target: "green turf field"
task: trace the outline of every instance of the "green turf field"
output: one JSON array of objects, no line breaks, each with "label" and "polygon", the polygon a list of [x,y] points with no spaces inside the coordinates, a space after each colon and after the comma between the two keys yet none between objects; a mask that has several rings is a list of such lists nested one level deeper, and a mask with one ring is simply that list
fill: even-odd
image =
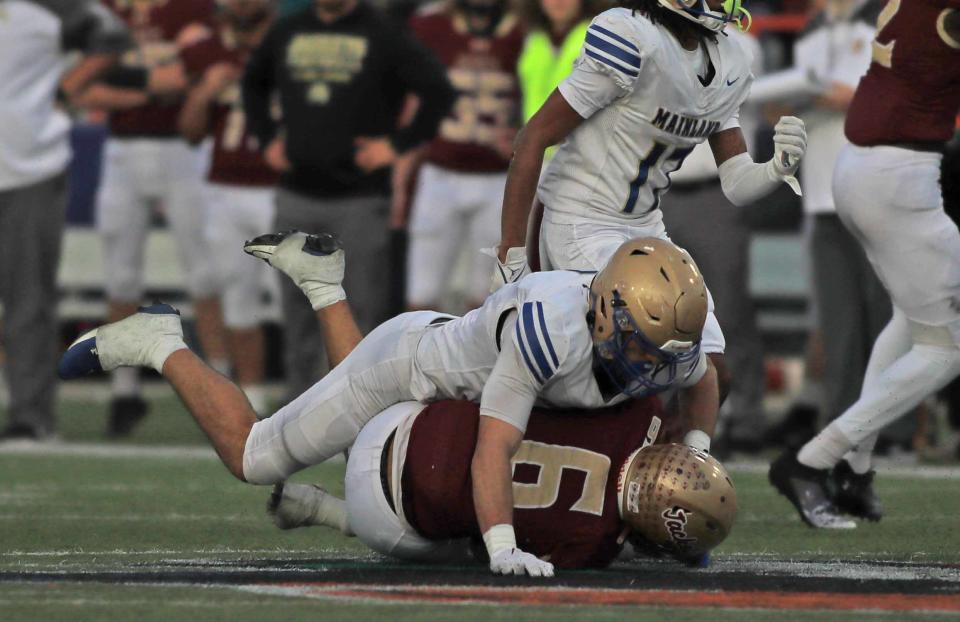
[{"label": "green turf field", "polygon": [[[180,566],[231,567],[266,560],[329,570],[324,560],[364,570],[391,568],[396,564],[367,552],[361,544],[324,528],[281,532],[272,527],[263,509],[270,490],[237,483],[216,460],[197,450],[138,455],[130,447],[138,447],[141,453],[170,445],[203,447],[203,438],[172,398],[154,402],[154,413],[127,443],[115,445],[129,455],[111,456],[111,445],[78,454],[0,452],[0,571],[9,579],[0,583],[0,620],[168,620],[178,616],[188,620],[257,620],[321,618],[325,620],[400,619],[422,620],[537,619],[624,619],[625,607],[562,606],[558,607],[420,604],[391,605],[276,595],[195,581],[132,584],[101,582],[80,584],[57,580],[27,583],[8,580],[17,573],[52,571],[78,573],[145,572],[159,565],[166,570]],[[888,516],[880,524],[866,524],[851,532],[814,532],[804,526],[758,472],[734,472],[741,510],[734,532],[715,554],[715,560],[776,561],[899,561],[930,565],[950,574],[960,567],[960,478],[881,477],[878,488],[888,507]],[[101,406],[72,404],[62,410],[61,433],[66,441],[98,442],[104,419]],[[709,610],[711,620],[777,620],[877,619],[878,613],[817,612]],[[343,464],[330,464],[311,469],[296,477],[301,481],[317,481],[340,494]],[[670,620],[703,619],[704,610],[670,608]],[[630,619],[656,619],[666,609],[631,609]],[[905,612],[896,614],[899,619],[929,618]],[[856,564],[847,565],[843,573],[857,575]]]}]

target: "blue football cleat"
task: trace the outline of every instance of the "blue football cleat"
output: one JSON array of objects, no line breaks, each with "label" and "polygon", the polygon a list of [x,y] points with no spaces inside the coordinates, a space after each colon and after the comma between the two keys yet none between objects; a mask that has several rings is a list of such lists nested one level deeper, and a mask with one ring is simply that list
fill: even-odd
[{"label": "blue football cleat", "polygon": [[121,366],[144,366],[158,368],[169,353],[183,346],[179,312],[168,304],[157,303],[139,308],[137,313],[120,321],[104,325],[85,333],[71,344],[61,358],[58,368],[60,378],[68,380],[103,371],[110,371]]}]

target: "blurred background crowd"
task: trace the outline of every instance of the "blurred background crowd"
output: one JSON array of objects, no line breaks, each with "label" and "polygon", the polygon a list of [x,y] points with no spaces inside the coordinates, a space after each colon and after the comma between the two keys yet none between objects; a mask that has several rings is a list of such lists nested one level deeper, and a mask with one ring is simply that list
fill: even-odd
[{"label": "blurred background crowd", "polygon": [[[243,240],[274,230],[332,231],[343,239],[348,257],[346,289],[365,331],[402,310],[427,308],[460,313],[482,302],[494,263],[478,251],[498,243],[501,199],[514,135],[571,69],[591,18],[616,3],[604,0],[103,0],[100,26],[76,27],[83,44],[61,46],[68,67],[57,104],[73,121],[68,137],[73,156],[31,161],[39,148],[23,149],[10,129],[0,131],[0,364],[5,370],[0,402],[6,418],[2,439],[40,441],[57,439],[55,360],[66,343],[88,327],[126,316],[142,303],[158,297],[180,308],[209,364],[238,381],[257,410],[267,416],[278,403],[304,390],[327,370],[323,347],[311,309],[300,292],[241,251]],[[844,112],[867,65],[881,0],[749,0],[754,25],[741,36],[754,53],[757,82],[740,119],[757,162],[772,157],[771,121],[790,113],[806,121],[810,146],[801,171],[802,200],[786,188],[745,210],[727,203],[705,144],[685,161],[662,205],[672,238],[695,257],[714,296],[734,380],[714,451],[751,453],[804,441],[856,400],[873,339],[890,318],[890,303],[860,248],[836,217],[831,194],[832,165],[843,143]],[[882,434],[877,453],[914,453],[923,460],[957,459],[960,420],[960,386],[955,383]],[[150,409],[143,388],[150,375],[123,368],[85,387],[108,412],[105,436],[127,437]],[[960,149],[956,138],[944,161],[943,184],[948,214],[960,213]],[[111,18],[130,41],[101,37]],[[21,15],[25,38],[40,16]],[[90,59],[119,57],[110,67],[90,67]],[[0,124],[6,116],[15,92],[0,100]]]}]

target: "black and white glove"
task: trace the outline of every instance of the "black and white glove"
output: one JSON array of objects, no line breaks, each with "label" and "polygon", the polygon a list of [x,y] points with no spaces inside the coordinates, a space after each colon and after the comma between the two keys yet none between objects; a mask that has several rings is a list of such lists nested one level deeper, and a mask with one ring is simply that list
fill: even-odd
[{"label": "black and white glove", "polygon": [[806,149],[807,137],[804,123],[801,119],[790,116],[785,116],[780,118],[775,127],[774,144],[775,153],[772,162],[775,171],[794,191],[797,195],[801,195],[800,187],[795,175]]},{"label": "black and white glove", "polygon": [[495,292],[503,286],[517,281],[531,272],[527,259],[526,247],[512,247],[507,250],[505,263],[499,260],[496,247],[489,249],[482,249],[481,253],[493,257],[496,262],[490,284],[490,293]]}]

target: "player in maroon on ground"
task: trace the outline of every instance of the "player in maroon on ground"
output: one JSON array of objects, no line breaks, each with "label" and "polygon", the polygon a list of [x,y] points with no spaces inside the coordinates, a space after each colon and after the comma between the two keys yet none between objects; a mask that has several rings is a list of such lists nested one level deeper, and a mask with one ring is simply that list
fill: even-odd
[{"label": "player in maroon on ground", "polygon": [[[588,410],[533,409],[521,446],[513,457],[513,519],[519,547],[560,568],[603,568],[615,560],[627,538],[638,547],[671,553],[687,561],[697,561],[727,536],[736,513],[736,497],[732,482],[718,462],[705,453],[683,445],[665,445],[659,397],[648,397],[601,409]],[[447,561],[460,559],[481,536],[474,503],[471,470],[477,444],[480,406],[468,401],[445,400],[427,405],[405,401],[390,407],[365,425],[350,450],[345,483],[345,502],[316,486],[278,483],[267,508],[282,529],[323,524],[357,536],[374,550],[406,560]],[[334,367],[362,340],[346,300],[316,310]],[[655,451],[642,448],[661,443]],[[483,545],[472,547],[482,555]]]},{"label": "player in maroon on ground", "polygon": [[872,486],[871,454],[879,431],[960,374],[960,231],[944,210],[940,181],[940,167],[945,144],[953,135],[956,114],[960,108],[960,0],[888,0],[878,19],[870,67],[860,83],[848,113],[845,130],[850,143],[842,150],[835,169],[833,191],[839,217],[862,245],[894,305],[893,317],[875,341],[858,401],[795,454],[786,452],[772,464],[769,476],[772,484],[793,503],[804,521],[813,527],[852,528],[856,524],[839,516],[841,512],[876,521],[884,512]]},{"label": "player in maroon on ground", "polygon": [[257,412],[264,414],[267,408],[263,379],[264,369],[263,294],[268,268],[259,264],[255,269],[243,260],[240,249],[242,242],[271,227],[274,219],[273,190],[279,176],[265,162],[257,139],[248,130],[240,94],[240,78],[249,56],[262,40],[274,17],[273,0],[224,0],[216,29],[208,36],[180,50],[179,57],[185,79],[190,86],[179,116],[180,133],[190,142],[196,144],[208,136],[214,137],[205,192],[207,214],[205,237],[209,245],[227,333],[227,344],[234,376]]}]

